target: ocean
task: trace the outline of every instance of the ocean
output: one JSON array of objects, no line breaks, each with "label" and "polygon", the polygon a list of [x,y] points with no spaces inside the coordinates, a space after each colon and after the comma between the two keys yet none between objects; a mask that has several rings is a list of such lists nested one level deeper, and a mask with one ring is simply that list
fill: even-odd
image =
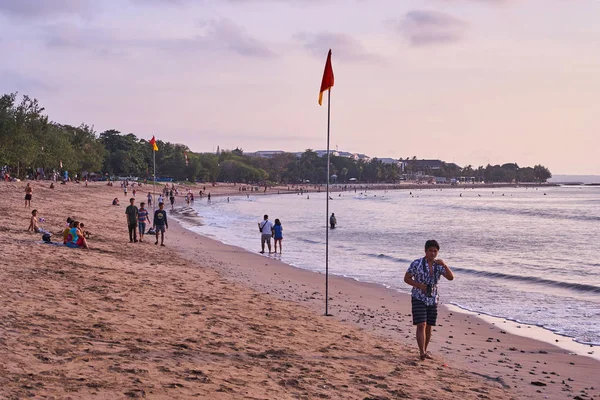
[{"label": "ocean", "polygon": [[[337,216],[338,228],[330,231],[330,273],[382,285],[408,294],[411,288],[402,281],[411,260],[423,257],[426,239],[437,239],[441,247],[439,255],[454,271],[455,281],[449,282],[442,278],[440,285],[441,302],[465,309],[522,323],[536,325],[586,344],[600,345],[600,262],[596,248],[600,242],[600,187],[564,187],[530,188],[475,188],[378,191],[331,193],[330,210]],[[283,255],[270,255],[298,268],[325,272],[325,194],[312,192],[308,195],[286,194],[265,196],[259,193],[236,197],[213,197],[212,202],[197,198],[194,207],[202,218],[203,225],[190,227],[193,231],[254,252],[260,251],[260,235],[256,226],[266,212],[272,221],[279,217],[284,228]]]}]

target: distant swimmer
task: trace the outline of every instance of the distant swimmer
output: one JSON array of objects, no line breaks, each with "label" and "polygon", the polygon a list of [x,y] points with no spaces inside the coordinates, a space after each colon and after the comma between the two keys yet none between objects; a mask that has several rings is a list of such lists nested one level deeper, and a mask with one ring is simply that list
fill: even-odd
[{"label": "distant swimmer", "polygon": [[478,197],[481,197],[480,193],[479,195],[478,193]]},{"label": "distant swimmer", "polygon": [[329,198],[330,200],[334,200],[333,199],[330,195]]},{"label": "distant swimmer", "polygon": [[462,197],[462,193],[460,193],[459,197]]},{"label": "distant swimmer", "polygon": [[329,220],[331,229],[335,229],[335,228],[337,224],[337,220],[334,213],[332,213]]}]

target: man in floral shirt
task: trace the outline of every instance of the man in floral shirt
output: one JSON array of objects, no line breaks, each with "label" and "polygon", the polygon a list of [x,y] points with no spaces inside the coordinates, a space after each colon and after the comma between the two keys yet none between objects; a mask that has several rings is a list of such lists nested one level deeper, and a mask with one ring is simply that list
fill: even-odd
[{"label": "man in floral shirt", "polygon": [[431,338],[432,326],[436,326],[437,314],[437,306],[439,299],[437,285],[441,276],[449,280],[453,280],[454,276],[451,270],[444,261],[440,259],[436,259],[440,247],[437,241],[433,240],[428,240],[425,244],[425,257],[416,260],[412,262],[405,275],[404,280],[409,285],[413,286],[411,299],[412,303],[412,308],[413,324],[417,326],[416,336],[421,359],[432,358],[427,348]]}]

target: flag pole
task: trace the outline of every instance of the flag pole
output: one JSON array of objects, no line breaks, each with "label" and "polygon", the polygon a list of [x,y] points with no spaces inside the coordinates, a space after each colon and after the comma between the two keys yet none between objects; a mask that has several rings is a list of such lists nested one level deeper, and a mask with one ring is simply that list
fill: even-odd
[{"label": "flag pole", "polygon": [[153,147],[152,151],[153,155],[153,204],[153,214],[154,214],[156,207],[156,169],[155,154],[156,152]]},{"label": "flag pole", "polygon": [[327,168],[326,191],[326,256],[326,260],[325,291],[325,316],[329,316],[332,315],[328,313],[329,290],[328,289],[328,271],[329,249],[329,188],[330,166],[330,110],[331,88],[328,91],[328,107],[327,130]]}]

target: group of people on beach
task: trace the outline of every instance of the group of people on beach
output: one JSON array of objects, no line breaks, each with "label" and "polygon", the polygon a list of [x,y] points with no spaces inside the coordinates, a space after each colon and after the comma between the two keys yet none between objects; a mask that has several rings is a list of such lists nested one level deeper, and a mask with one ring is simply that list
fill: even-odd
[{"label": "group of people on beach", "polygon": [[[135,198],[130,198],[130,204],[125,210],[126,217],[129,233],[130,244],[131,243],[143,242],[144,234],[155,234],[156,238],[155,245],[158,245],[160,236],[160,242],[161,246],[164,246],[164,234],[168,227],[167,213],[164,209],[164,203],[159,201],[158,205],[159,207],[154,213],[153,220],[150,221],[148,210],[145,207],[145,202],[141,202],[139,209],[135,204]],[[146,232],[146,227],[151,224],[153,228]],[[139,233],[139,241],[138,238],[138,231]]]},{"label": "group of people on beach", "polygon": [[[413,324],[416,328],[416,338],[421,360],[433,358],[428,349],[432,333],[432,327],[436,325],[439,299],[438,290],[438,284],[442,276],[448,280],[454,280],[454,275],[449,266],[441,259],[437,258],[440,247],[436,240],[427,240],[425,244],[425,256],[413,261],[404,275],[404,282],[413,287],[411,293],[411,303]],[[262,221],[258,222],[258,228],[261,235],[261,254],[265,254],[265,244],[268,248],[269,254],[271,254],[271,238],[274,238],[274,252],[277,253],[277,245],[279,244],[280,254],[282,250],[283,228],[279,219],[275,219],[274,224],[270,221],[268,215],[265,214]],[[338,223],[334,213],[329,217],[330,229],[334,229]]]},{"label": "group of people on beach", "polygon": [[262,221],[258,223],[259,232],[261,233],[261,249],[260,253],[264,255],[265,249],[265,245],[267,245],[269,254],[273,253],[272,252],[271,243],[271,237],[274,241],[274,253],[277,253],[277,247],[279,243],[279,253],[282,254],[283,227],[279,219],[275,219],[274,223],[271,222],[267,214],[265,214]]}]

